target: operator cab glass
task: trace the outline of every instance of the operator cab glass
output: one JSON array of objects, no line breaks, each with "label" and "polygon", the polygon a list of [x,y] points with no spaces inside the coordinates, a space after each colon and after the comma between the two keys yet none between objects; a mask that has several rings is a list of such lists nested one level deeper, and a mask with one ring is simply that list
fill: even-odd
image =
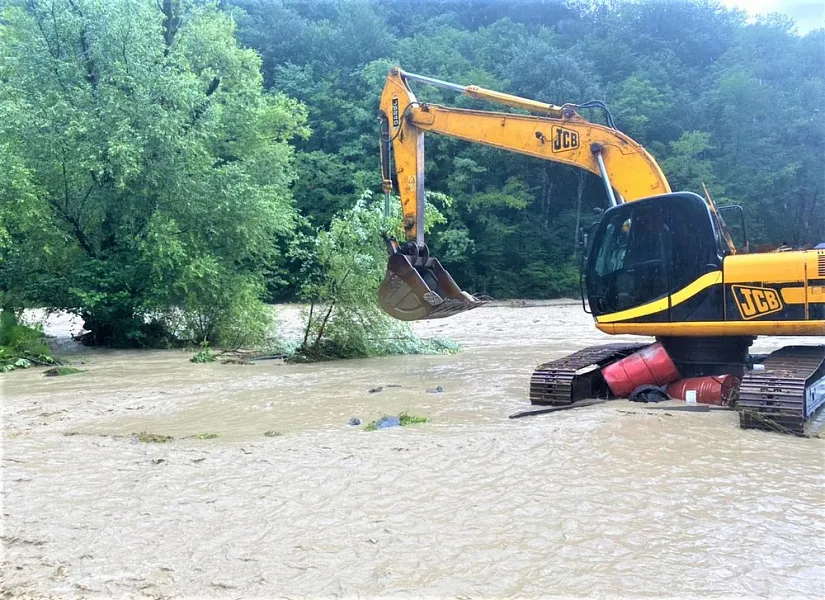
[{"label": "operator cab glass", "polygon": [[585,273],[587,297],[594,316],[612,313],[636,307],[668,296],[709,272],[720,269],[722,260],[719,236],[706,203],[700,196],[690,193],[675,193],[619,205],[606,211],[593,238]]}]

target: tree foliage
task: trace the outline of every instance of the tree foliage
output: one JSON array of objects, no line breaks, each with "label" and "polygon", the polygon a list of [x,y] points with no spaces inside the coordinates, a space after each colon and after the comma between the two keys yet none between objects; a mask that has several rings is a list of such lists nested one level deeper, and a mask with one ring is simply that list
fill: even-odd
[{"label": "tree foliage", "polygon": [[[377,305],[378,289],[384,277],[387,256],[383,240],[384,233],[398,234],[402,230],[400,210],[396,210],[388,217],[384,215],[383,201],[378,201],[367,191],[350,207],[336,214],[327,230],[319,231],[310,248],[304,250],[300,297],[310,306],[305,310],[304,335],[296,354],[298,360],[312,361],[336,358],[359,358],[394,354],[454,352],[458,347],[446,341],[437,339],[425,341],[415,336],[406,323],[390,318]],[[439,209],[429,201],[434,199],[443,206],[449,205],[450,199],[442,195],[436,195],[428,201],[426,231],[444,220]]]},{"label": "tree foliage", "polygon": [[0,151],[5,171],[1,179],[0,282],[11,298],[81,313],[93,342],[119,345],[154,344],[181,338],[226,341],[242,329],[260,336],[264,323],[259,301],[265,270],[279,259],[278,239],[291,237],[297,215],[289,191],[295,175],[290,139],[307,134],[305,108],[281,93],[264,91],[258,53],[237,46],[234,20],[214,4],[139,0],[39,0],[6,4],[1,21]]}]

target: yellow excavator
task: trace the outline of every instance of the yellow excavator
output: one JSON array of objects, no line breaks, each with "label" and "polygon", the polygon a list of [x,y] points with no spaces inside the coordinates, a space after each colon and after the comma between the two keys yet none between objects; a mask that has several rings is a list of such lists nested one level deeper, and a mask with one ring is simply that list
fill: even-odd
[{"label": "yellow excavator", "polygon": [[[689,192],[672,193],[666,177],[652,156],[639,144],[615,128],[609,112],[602,103],[552,105],[478,87],[459,85],[394,69],[389,71],[380,100],[382,185],[388,199],[393,190],[393,172],[402,207],[405,241],[388,238],[389,260],[378,303],[390,316],[407,321],[450,316],[481,306],[484,301],[462,290],[435,257],[430,256],[424,237],[424,133],[439,134],[585,169],[602,178],[609,203],[588,241],[583,270],[582,303],[594,316],[596,327],[605,333],[655,336],[681,378],[733,377],[723,403],[738,407],[741,426],[799,432],[825,401],[825,346],[789,346],[765,356],[749,354],[756,335],[825,336],[825,250],[748,253],[736,248],[718,208],[705,189],[705,197]],[[536,368],[531,381],[532,404],[567,405],[613,393],[604,373],[609,366],[633,355],[644,356],[645,344],[610,344],[586,349]],[[473,110],[419,102],[410,87],[413,81],[520,110],[516,112]],[[596,107],[605,109],[606,126],[585,120],[578,111]]]}]

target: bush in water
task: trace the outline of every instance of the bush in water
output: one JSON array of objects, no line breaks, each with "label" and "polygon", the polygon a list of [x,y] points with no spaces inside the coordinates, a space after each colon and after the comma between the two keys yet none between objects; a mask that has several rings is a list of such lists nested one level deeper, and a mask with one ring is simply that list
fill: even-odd
[{"label": "bush in water", "polygon": [[[387,255],[382,239],[382,231],[396,231],[400,220],[397,212],[388,219],[384,217],[382,203],[365,192],[352,208],[341,212],[333,218],[329,230],[319,232],[304,260],[302,296],[310,304],[304,315],[304,337],[291,360],[307,362],[340,358],[355,358],[401,354],[432,354],[457,352],[461,348],[453,341],[437,338],[425,341],[415,335],[407,324],[387,316],[377,304],[377,293],[385,272]],[[435,206],[429,206],[430,225],[443,219]],[[448,203],[449,198],[438,196],[441,201]]]},{"label": "bush in water", "polygon": [[10,310],[1,310],[0,315],[0,372],[6,372],[17,369],[29,368],[34,365],[53,365],[58,362],[50,355],[49,346],[45,343],[43,332],[39,329],[27,326],[18,322],[16,314]]}]

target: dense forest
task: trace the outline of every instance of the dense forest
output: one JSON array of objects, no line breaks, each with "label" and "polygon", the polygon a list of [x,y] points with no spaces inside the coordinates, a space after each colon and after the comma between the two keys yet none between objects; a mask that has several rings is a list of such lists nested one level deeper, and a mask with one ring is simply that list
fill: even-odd
[{"label": "dense forest", "polygon": [[[237,0],[246,13],[238,18],[240,40],[262,53],[266,86],[298,99],[308,107],[311,136],[299,144],[298,180],[292,190],[299,210],[321,227],[361,189],[377,189],[375,107],[384,76],[391,65],[465,85],[472,84],[558,104],[598,99],[607,102],[619,128],[647,147],[660,163],[673,188],[701,192],[703,181],[720,203],[735,202],[746,206],[752,241],[801,244],[825,240],[825,36],[821,29],[802,38],[794,33],[793,24],[777,16],[748,26],[743,13],[727,11],[716,2],[589,2],[446,0],[415,2],[281,2]],[[577,279],[575,223],[581,189],[583,210],[607,204],[600,180],[570,168],[450,139],[427,137],[427,187],[453,197],[447,225],[432,236],[432,250],[467,288],[497,297],[547,297],[571,292]],[[484,105],[442,90],[418,86],[419,97],[434,102],[480,107]]]},{"label": "dense forest", "polygon": [[[825,241],[825,30],[798,35],[792,21],[777,14],[750,22],[747,15],[710,0],[563,0],[239,0],[215,2],[164,0],[4,0],[0,21],[0,283],[4,307],[49,306],[81,313],[100,343],[142,343],[163,333],[146,331],[146,315],[166,314],[153,325],[170,331],[172,318],[183,318],[194,339],[216,339],[263,319],[257,301],[311,300],[325,266],[316,248],[337,246],[330,229],[345,237],[353,206],[380,194],[377,105],[384,79],[391,65],[465,85],[472,84],[557,104],[602,100],[610,107],[617,127],[649,148],[674,188],[701,192],[703,182],[720,204],[737,203],[745,207],[751,241],[803,245]],[[438,136],[427,137],[426,183],[438,216],[430,231],[430,247],[466,290],[496,297],[545,298],[577,293],[580,237],[575,224],[593,221],[593,208],[607,204],[600,180],[572,168]],[[440,89],[420,85],[415,91],[425,101],[479,108],[493,107]],[[598,122],[604,117],[595,111],[584,116]],[[379,244],[367,235],[359,243]]]}]

